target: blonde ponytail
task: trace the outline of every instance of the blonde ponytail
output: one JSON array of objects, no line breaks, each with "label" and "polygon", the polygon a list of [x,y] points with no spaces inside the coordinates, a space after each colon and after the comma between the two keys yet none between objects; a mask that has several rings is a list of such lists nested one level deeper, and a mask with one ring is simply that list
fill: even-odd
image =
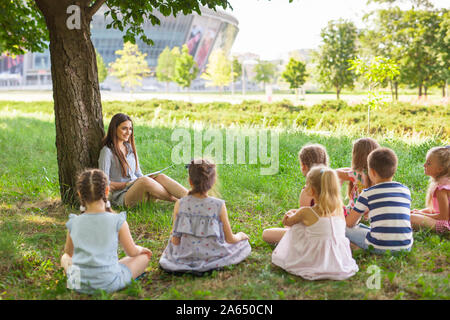
[{"label": "blonde ponytail", "polygon": [[336,213],[342,214],[343,203],[341,198],[340,189],[340,185],[338,177],[335,171],[324,166],[314,166],[307,175],[307,182],[314,190],[318,197],[318,206],[322,216],[330,216],[338,214]]}]

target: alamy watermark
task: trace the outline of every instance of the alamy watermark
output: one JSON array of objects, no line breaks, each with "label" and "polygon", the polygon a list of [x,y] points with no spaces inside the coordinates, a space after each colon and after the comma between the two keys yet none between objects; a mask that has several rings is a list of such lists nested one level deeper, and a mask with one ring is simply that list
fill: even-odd
[{"label": "alamy watermark", "polygon": [[79,267],[73,264],[68,268],[67,273],[67,288],[70,289],[75,289],[79,290],[81,287],[81,271]]},{"label": "alamy watermark", "polygon": [[366,273],[370,274],[370,275],[366,281],[366,285],[368,289],[377,289],[377,290],[381,288],[381,268],[376,265],[370,265],[367,269]]},{"label": "alamy watermark", "polygon": [[272,175],[278,173],[279,167],[279,134],[274,130],[259,130],[253,129],[231,130],[209,129],[202,131],[192,131],[180,128],[173,131],[171,137],[171,141],[177,144],[172,148],[171,159],[174,164],[187,164],[194,158],[208,158],[213,160],[217,164],[258,164],[265,167],[260,168],[260,175]]},{"label": "alamy watermark", "polygon": [[81,29],[81,10],[79,6],[77,5],[71,5],[67,7],[66,12],[69,16],[66,21],[66,24],[67,28],[71,30],[76,29]]}]

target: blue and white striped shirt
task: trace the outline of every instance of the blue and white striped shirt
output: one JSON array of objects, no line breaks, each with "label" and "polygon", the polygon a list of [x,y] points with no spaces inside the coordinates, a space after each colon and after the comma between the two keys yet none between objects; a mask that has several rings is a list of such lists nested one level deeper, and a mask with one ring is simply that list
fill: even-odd
[{"label": "blue and white striped shirt", "polygon": [[411,227],[410,216],[411,197],[409,188],[397,182],[383,182],[362,191],[354,207],[355,211],[361,214],[368,210],[371,230],[367,235],[365,240],[368,245],[373,245],[374,248],[384,250],[394,250],[409,249],[413,243],[413,235]]}]

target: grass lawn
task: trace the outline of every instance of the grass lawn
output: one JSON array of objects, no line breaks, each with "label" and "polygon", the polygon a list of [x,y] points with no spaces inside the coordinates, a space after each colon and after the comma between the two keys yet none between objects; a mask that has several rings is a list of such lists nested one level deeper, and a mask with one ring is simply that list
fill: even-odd
[{"label": "grass lawn", "polygon": [[[320,143],[326,147],[333,168],[350,166],[352,142],[364,132],[346,121],[351,112],[345,108],[328,110],[323,106],[323,114],[332,113],[336,121],[334,128],[325,116],[306,131],[300,122],[292,126],[292,120],[300,115],[311,114],[310,119],[316,120],[311,112],[318,109],[301,110],[280,105],[264,105],[260,114],[258,106],[249,104],[238,109],[228,104],[214,105],[198,104],[180,105],[162,101],[128,103],[110,102],[103,104],[106,126],[114,113],[120,110],[135,118],[135,131],[142,172],[149,172],[171,164],[171,151],[176,143],[170,139],[174,128],[185,127],[191,132],[212,127],[224,130],[234,124],[236,129],[250,125],[254,127],[277,127],[279,131],[279,172],[274,175],[260,175],[261,164],[236,165],[228,164],[218,165],[220,195],[226,202],[233,232],[244,231],[250,236],[252,254],[242,263],[204,277],[167,275],[158,268],[158,261],[167,243],[171,227],[172,203],[154,202],[127,210],[127,218],[135,243],[152,249],[153,255],[146,276],[123,290],[112,294],[100,292],[92,296],[78,294],[66,289],[66,279],[58,263],[64,249],[68,213],[79,213],[75,208],[62,207],[59,202],[58,172],[56,158],[54,119],[50,102],[16,103],[0,101],[0,145],[4,153],[0,165],[0,299],[270,299],[449,299],[450,243],[448,235],[441,236],[427,231],[414,232],[414,249],[408,254],[380,256],[357,250],[352,253],[360,269],[356,275],[345,281],[308,281],[290,274],[271,264],[271,254],[274,247],[263,242],[261,236],[264,228],[280,226],[284,212],[297,206],[299,193],[305,182],[296,155],[303,144]],[[385,115],[379,110],[379,117],[392,118],[388,130],[374,132],[374,136],[381,145],[394,149],[399,158],[399,168],[394,179],[409,187],[412,194],[412,208],[423,207],[428,180],[422,167],[428,148],[449,143],[447,127],[449,108],[443,106],[428,110],[428,118],[423,115],[423,122],[428,121],[421,133],[411,131],[410,122],[417,121],[418,113],[427,111],[404,106],[395,111],[404,116]],[[371,275],[368,271],[373,264],[381,269],[381,289],[369,289],[365,283]],[[187,187],[187,172],[183,165],[177,165],[167,173]]]}]

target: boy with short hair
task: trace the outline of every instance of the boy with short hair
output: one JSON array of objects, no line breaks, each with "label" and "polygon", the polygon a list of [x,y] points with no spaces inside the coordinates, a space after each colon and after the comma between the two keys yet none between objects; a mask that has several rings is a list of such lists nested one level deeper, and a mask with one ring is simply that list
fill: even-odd
[{"label": "boy with short hair", "polygon": [[[383,253],[388,250],[393,251],[398,251],[403,250],[410,251],[413,243],[413,235],[411,227],[410,216],[411,197],[409,189],[405,186],[392,180],[397,168],[397,157],[393,150],[386,148],[378,148],[370,153],[368,157],[368,175],[374,184],[371,188],[364,189],[360,195],[354,208],[346,218],[347,229],[346,230],[346,235],[352,243],[363,249],[367,249],[373,245],[375,253]],[[360,224],[356,225],[362,214],[369,209],[369,215],[370,227]]]}]

